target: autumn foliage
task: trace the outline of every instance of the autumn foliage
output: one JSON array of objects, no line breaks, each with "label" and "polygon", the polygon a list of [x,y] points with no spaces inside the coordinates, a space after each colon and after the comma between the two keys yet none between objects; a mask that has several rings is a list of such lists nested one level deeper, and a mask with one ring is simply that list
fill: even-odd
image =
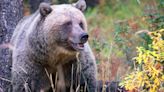
[{"label": "autumn foliage", "polygon": [[134,61],[134,67],[135,67],[133,72],[127,75],[120,84],[120,86],[122,86],[126,88],[128,90],[132,90],[134,89],[139,91],[140,92],[158,92],[163,87],[162,85],[164,82],[164,65],[163,67],[164,59],[164,41],[163,37],[164,29],[163,29],[156,31],[152,32],[148,32],[148,34],[152,40],[152,42],[153,43],[149,44],[149,48],[147,49],[143,47],[137,47],[137,51],[138,55],[133,59]]}]

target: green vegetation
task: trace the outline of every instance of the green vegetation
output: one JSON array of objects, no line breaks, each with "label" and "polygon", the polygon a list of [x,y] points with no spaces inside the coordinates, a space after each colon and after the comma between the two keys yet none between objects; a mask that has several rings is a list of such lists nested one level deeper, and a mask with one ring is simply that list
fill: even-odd
[{"label": "green vegetation", "polygon": [[[90,37],[90,41],[91,45],[94,50],[96,56],[98,67],[98,77],[100,80],[107,81],[121,81],[125,74],[129,74],[130,72],[134,71],[133,69],[135,68],[134,64],[135,62],[131,59],[137,56],[136,49],[137,51],[136,47],[141,46],[147,50],[151,47],[148,45],[152,43],[151,37],[146,33],[150,32],[164,28],[164,17],[163,13],[164,1],[162,0],[146,0],[142,1],[138,0],[119,0],[111,1],[113,0],[106,1],[108,0],[102,0],[98,6],[94,8],[88,8],[88,9],[85,13],[86,17],[87,17],[89,32],[91,36]],[[162,32],[162,37],[164,40],[164,37]]]}]

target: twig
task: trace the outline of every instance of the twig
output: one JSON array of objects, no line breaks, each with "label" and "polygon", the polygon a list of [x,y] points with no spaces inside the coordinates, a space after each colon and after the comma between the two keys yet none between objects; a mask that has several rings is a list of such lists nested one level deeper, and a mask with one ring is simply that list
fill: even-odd
[{"label": "twig", "polygon": [[45,67],[45,71],[50,81],[50,82],[53,92],[55,92],[54,84],[53,83],[52,74],[49,74],[46,68]]},{"label": "twig", "polygon": [[28,79],[25,81],[24,88],[25,88],[25,92],[32,92],[28,85],[27,81]]},{"label": "twig", "polygon": [[11,80],[1,77],[0,78],[0,79],[11,83]]},{"label": "twig", "polygon": [[76,71],[77,77],[76,75],[77,79],[77,84],[76,82],[77,85],[76,92],[79,90],[80,86],[81,73],[81,66],[79,58],[79,53],[76,54],[77,64],[77,73]]},{"label": "twig", "polygon": [[[55,82],[55,88],[57,88],[57,83],[58,73],[56,71]],[[57,90],[53,91],[55,92]]]},{"label": "twig", "polygon": [[73,71],[74,67],[72,63],[72,68],[71,79],[71,83],[70,92],[73,92]]}]

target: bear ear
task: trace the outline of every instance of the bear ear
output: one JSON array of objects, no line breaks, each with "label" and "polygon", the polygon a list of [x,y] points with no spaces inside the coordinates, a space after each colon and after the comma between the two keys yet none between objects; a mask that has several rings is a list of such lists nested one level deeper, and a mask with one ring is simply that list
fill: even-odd
[{"label": "bear ear", "polygon": [[51,13],[52,9],[50,5],[51,4],[45,3],[44,2],[39,5],[39,9],[41,16],[45,17],[46,16],[50,13]]},{"label": "bear ear", "polygon": [[78,0],[77,2],[72,5],[77,8],[83,12],[86,8],[87,7],[86,4],[85,0]]}]

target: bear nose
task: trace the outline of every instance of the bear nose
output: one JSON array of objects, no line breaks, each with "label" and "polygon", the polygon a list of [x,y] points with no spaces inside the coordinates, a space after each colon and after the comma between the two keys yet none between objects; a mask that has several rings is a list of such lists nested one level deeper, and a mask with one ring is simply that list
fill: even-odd
[{"label": "bear nose", "polygon": [[82,35],[81,33],[80,39],[81,43],[83,43],[87,42],[89,35],[87,33],[83,33]]}]

